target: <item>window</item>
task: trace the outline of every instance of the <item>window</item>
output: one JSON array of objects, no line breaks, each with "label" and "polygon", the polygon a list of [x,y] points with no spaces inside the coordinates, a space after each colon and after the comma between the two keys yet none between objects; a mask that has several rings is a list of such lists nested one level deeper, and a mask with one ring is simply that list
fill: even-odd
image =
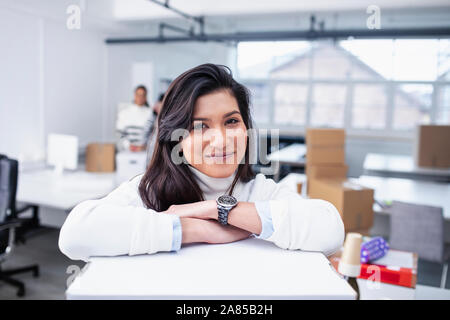
[{"label": "window", "polygon": [[[240,42],[238,45],[237,64],[239,77],[244,79],[267,78],[284,78],[293,76],[297,78],[307,78],[308,74],[301,65],[299,69],[299,73],[292,72],[293,67],[295,70],[295,59],[304,55],[302,54],[309,52],[311,45],[308,41],[272,41],[268,42]],[[282,67],[289,63],[289,68]],[[285,73],[286,69],[290,72]]]},{"label": "window", "polygon": [[439,40],[431,39],[414,39],[408,40],[395,40],[393,59],[393,80],[404,80],[433,81],[438,77],[437,70],[437,61],[439,50]]},{"label": "window", "polygon": [[412,134],[414,127],[419,124],[450,123],[450,39],[383,39],[336,41],[241,42],[238,46],[237,59],[238,73],[244,84],[258,82],[258,86],[252,85],[254,98],[256,121],[261,124],[291,129],[315,126],[343,127],[351,131],[367,134],[371,131],[382,131],[388,134]]},{"label": "window", "polygon": [[265,83],[260,83],[255,82],[251,83],[243,83],[250,91],[251,95],[251,106],[250,110],[253,120],[257,123],[268,123],[270,115],[270,89],[269,84]]},{"label": "window", "polygon": [[424,84],[407,84],[396,86],[394,96],[393,128],[400,130],[410,130],[419,124],[429,124],[431,121],[430,117],[432,94],[433,89],[432,85]]},{"label": "window", "polygon": [[352,123],[352,128],[363,129],[384,129],[386,126],[386,118],[388,94],[388,89],[386,85],[380,84],[356,84],[353,89],[353,94]]},{"label": "window", "polygon": [[321,126],[342,127],[344,124],[344,109],[346,98],[346,86],[335,84],[316,84],[313,88],[313,99],[311,103],[311,108],[312,110],[310,122],[314,126]]},{"label": "window", "polygon": [[450,85],[445,85],[447,86],[443,86],[439,87],[438,92],[438,106],[436,118],[436,122],[439,124],[450,124]]},{"label": "window", "polygon": [[340,46],[347,52],[349,56],[353,56],[352,61],[353,62],[351,75],[352,79],[369,80],[384,80],[392,78],[392,72],[394,44],[394,40],[384,39],[375,39],[371,40],[352,40],[340,41]]},{"label": "window", "polygon": [[338,45],[334,45],[326,43],[317,44],[312,51],[312,79],[330,79],[343,80],[351,77],[352,65],[352,59],[348,55],[347,51]]},{"label": "window", "polygon": [[275,110],[275,123],[280,124],[287,124],[306,125],[306,112],[308,89],[307,85],[290,83],[277,83],[275,89],[275,104],[274,102]]}]

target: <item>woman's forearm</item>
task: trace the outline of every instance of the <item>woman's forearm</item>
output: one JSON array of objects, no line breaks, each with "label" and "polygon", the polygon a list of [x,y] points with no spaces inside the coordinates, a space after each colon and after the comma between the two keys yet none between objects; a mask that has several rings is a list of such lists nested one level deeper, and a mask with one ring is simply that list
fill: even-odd
[{"label": "woman's forearm", "polygon": [[182,234],[182,244],[189,243],[206,242],[206,237],[204,231],[203,220],[198,219],[194,218],[184,217],[180,218]]},{"label": "woman's forearm", "polygon": [[251,233],[247,231],[231,225],[225,226],[220,225],[217,221],[192,218],[180,218],[182,229],[182,243],[193,243],[197,242],[214,243],[227,243],[245,239],[249,237]]},{"label": "woman's forearm", "polygon": [[258,235],[262,232],[262,223],[254,203],[250,202],[238,202],[237,206],[232,209],[229,213],[228,219],[228,223],[231,225]]}]

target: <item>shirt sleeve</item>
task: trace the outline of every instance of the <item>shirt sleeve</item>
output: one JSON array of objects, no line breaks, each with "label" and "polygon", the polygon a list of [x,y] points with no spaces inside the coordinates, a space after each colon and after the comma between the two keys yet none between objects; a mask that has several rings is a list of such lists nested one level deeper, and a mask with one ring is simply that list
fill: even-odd
[{"label": "shirt sleeve", "polygon": [[181,222],[179,216],[177,216],[175,215],[173,219],[173,233],[172,246],[171,251],[176,251],[180,250],[181,246],[182,238],[182,231]]},{"label": "shirt sleeve", "polygon": [[105,197],[100,199],[83,201],[70,212],[60,231],[58,243],[60,251],[71,259],[87,261],[93,256],[107,256],[151,254],[161,251],[171,251],[173,240],[174,220],[173,216],[150,209],[144,207],[137,191],[141,176],[122,184]]},{"label": "shirt sleeve", "polygon": [[270,208],[270,202],[268,201],[257,201],[253,204],[255,204],[256,209],[261,221],[262,226],[262,230],[260,234],[260,235],[253,234],[252,236],[255,238],[262,239],[267,239],[273,234],[274,230]]},{"label": "shirt sleeve", "polygon": [[[263,227],[260,237],[266,241],[272,242],[279,247],[285,249],[311,251],[321,252],[327,255],[333,254],[342,246],[345,234],[343,222],[337,209],[330,202],[319,199],[307,199],[285,186],[278,184],[271,179],[267,179],[264,175],[258,174],[255,179],[251,195],[248,201],[254,202],[262,222],[270,215],[273,229],[270,236],[267,227]],[[262,224],[266,226],[269,224]]]}]

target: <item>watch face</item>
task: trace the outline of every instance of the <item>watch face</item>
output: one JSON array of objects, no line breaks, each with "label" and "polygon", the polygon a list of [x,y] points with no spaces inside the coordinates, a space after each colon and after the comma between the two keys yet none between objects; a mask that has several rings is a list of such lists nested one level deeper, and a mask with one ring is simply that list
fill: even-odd
[{"label": "watch face", "polygon": [[237,200],[235,197],[227,195],[221,195],[217,200],[218,203],[223,206],[230,207],[234,206],[237,204]]}]

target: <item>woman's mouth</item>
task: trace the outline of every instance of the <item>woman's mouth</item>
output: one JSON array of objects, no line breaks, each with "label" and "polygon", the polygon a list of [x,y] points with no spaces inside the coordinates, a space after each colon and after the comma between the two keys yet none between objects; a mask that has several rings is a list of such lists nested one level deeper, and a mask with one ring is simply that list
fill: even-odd
[{"label": "woman's mouth", "polygon": [[235,153],[236,152],[230,152],[232,153],[220,154],[216,154],[208,155],[205,157],[215,160],[226,160],[232,157]]}]

